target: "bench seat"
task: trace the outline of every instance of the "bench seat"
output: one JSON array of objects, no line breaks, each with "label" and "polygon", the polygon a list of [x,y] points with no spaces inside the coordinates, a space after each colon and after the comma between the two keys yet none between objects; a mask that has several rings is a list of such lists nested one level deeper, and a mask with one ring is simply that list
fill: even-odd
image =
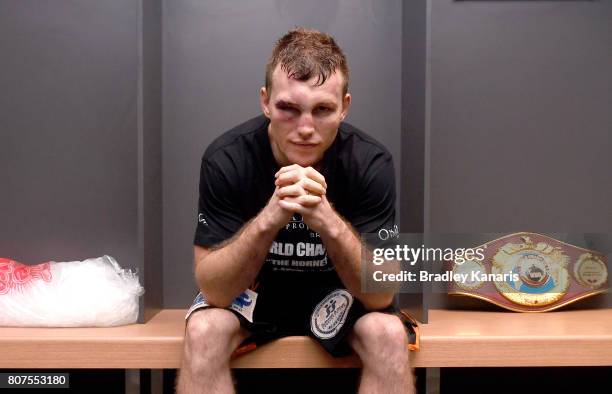
[{"label": "bench seat", "polygon": [[[599,310],[562,311],[540,314],[524,314],[508,312],[488,312],[433,310],[429,312],[429,323],[421,326],[421,351],[412,353],[414,367],[491,367],[516,366],[612,366],[612,308]],[[106,328],[0,328],[0,369],[57,368],[173,369],[179,367],[183,340],[185,310],[166,309],[159,312],[145,324]],[[232,363],[233,368],[311,368],[360,367],[359,359],[354,356],[337,359],[332,358],[312,339],[305,337],[287,337],[263,346],[256,351],[237,357]]]}]

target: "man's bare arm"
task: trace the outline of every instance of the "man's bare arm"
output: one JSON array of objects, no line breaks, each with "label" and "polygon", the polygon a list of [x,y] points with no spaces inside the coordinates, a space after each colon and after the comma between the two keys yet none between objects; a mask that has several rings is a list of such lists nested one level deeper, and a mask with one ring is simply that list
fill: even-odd
[{"label": "man's bare arm", "polygon": [[[382,309],[388,306],[392,303],[394,295],[393,288],[387,293],[366,293],[362,292],[361,280],[361,262],[362,244],[351,224],[347,222],[330,207],[329,208],[326,222],[321,227],[319,233],[328,253],[336,268],[338,274],[343,283],[352,294],[361,301],[368,310],[373,310]],[[390,262],[384,269],[393,269]],[[325,204],[329,205],[328,201],[324,201],[320,204]]]},{"label": "man's bare arm", "polygon": [[[361,288],[361,252],[362,246],[359,238],[350,223],[346,222],[331,206],[324,194],[320,203],[309,207],[303,206],[297,199],[313,191],[307,190],[314,179],[318,183],[325,183],[323,176],[311,168],[304,168],[297,166],[292,166],[277,174],[276,186],[278,187],[276,193],[280,199],[280,205],[287,209],[301,214],[308,226],[319,233],[339,276],[346,288],[362,302],[366,308],[371,310],[382,309],[390,305],[393,299],[395,288],[390,288],[388,293],[362,293]],[[398,265],[390,263],[384,268],[390,272],[398,270]]]},{"label": "man's bare arm", "polygon": [[205,248],[198,246],[194,246],[195,275],[197,284],[205,295],[208,303],[218,307],[226,307],[243,291],[254,281],[264,262],[270,245],[276,234],[271,228],[267,228],[257,216],[245,225],[239,233],[228,241],[217,248]]},{"label": "man's bare arm", "polygon": [[[293,213],[281,207],[276,192],[261,212],[244,226],[234,237],[216,247],[206,248],[195,246],[194,251],[195,276],[197,284],[206,297],[208,303],[217,307],[227,307],[243,291],[251,285],[256,278],[264,262],[271,244],[281,227],[288,223]],[[300,202],[306,206],[316,204],[322,200],[319,196],[310,195],[301,197]]]}]

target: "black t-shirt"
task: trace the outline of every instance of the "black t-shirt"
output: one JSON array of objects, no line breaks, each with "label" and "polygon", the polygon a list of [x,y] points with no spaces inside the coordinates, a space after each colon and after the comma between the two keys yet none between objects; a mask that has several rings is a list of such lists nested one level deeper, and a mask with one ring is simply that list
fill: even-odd
[{"label": "black t-shirt", "polygon": [[[273,156],[267,130],[270,121],[262,115],[246,122],[221,135],[206,150],[202,159],[199,192],[199,214],[194,243],[204,247],[209,247],[232,237],[244,224],[257,215],[270,199],[274,191],[275,174],[280,168]],[[321,173],[326,178],[328,199],[336,211],[352,224],[358,233],[375,233],[382,229],[393,229],[395,222],[395,186],[392,156],[379,142],[347,123],[341,123],[336,139],[324,155]],[[308,228],[299,215],[295,214],[289,223],[279,231],[257,279],[259,292],[264,287],[269,293],[299,294],[310,288],[322,288],[345,287],[340,280],[318,234]]]}]

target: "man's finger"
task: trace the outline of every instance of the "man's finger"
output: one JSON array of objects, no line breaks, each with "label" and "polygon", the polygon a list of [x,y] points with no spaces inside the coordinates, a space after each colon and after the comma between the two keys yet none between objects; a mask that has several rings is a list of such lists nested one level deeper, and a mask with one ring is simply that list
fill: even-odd
[{"label": "man's finger", "polygon": [[319,195],[324,195],[326,192],[326,188],[324,187],[319,183],[309,178],[305,178],[301,180],[302,186],[304,189],[312,194]]},{"label": "man's finger", "polygon": [[300,173],[297,171],[289,171],[283,173],[279,175],[278,176],[275,182],[275,185],[280,186],[282,186],[297,183],[301,178]]},{"label": "man's finger", "polygon": [[315,170],[311,168],[309,169],[311,170],[299,168],[301,169],[287,171],[279,175],[278,176],[275,182],[275,186],[282,186],[295,183],[303,179],[310,179],[318,183],[326,189],[327,185],[323,176]]},{"label": "man's finger", "polygon": [[281,174],[286,172],[298,169],[304,167],[302,167],[297,164],[293,164],[293,165],[282,167],[275,175],[275,177],[277,177]]},{"label": "man's finger", "polygon": [[316,206],[318,204],[322,201],[322,197],[315,195],[303,195],[296,198],[296,201],[303,206],[308,207]]},{"label": "man's finger", "polygon": [[296,197],[286,197],[279,201],[290,204],[297,204],[305,208],[309,208],[315,206],[321,202],[322,198],[318,196],[314,195],[304,195]]},{"label": "man's finger", "polygon": [[305,169],[305,173],[307,177],[317,182],[325,187],[327,187],[324,176],[313,168],[314,167],[308,167]]},{"label": "man's finger", "polygon": [[279,198],[292,197],[296,197],[307,194],[308,193],[301,185],[297,184],[292,184],[290,185],[277,188],[276,194]]},{"label": "man's finger", "polygon": [[292,212],[299,213],[301,214],[303,210],[307,209],[306,208],[299,204],[294,202],[290,202],[286,200],[280,200],[279,203],[280,206],[285,209]]}]

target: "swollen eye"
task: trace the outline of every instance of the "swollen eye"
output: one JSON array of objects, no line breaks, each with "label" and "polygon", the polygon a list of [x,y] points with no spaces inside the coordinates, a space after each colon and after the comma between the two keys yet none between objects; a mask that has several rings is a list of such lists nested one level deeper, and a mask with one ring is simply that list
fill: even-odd
[{"label": "swollen eye", "polygon": [[296,113],[297,111],[297,109],[293,107],[284,105],[277,105],[277,108],[280,110],[288,112]]}]

